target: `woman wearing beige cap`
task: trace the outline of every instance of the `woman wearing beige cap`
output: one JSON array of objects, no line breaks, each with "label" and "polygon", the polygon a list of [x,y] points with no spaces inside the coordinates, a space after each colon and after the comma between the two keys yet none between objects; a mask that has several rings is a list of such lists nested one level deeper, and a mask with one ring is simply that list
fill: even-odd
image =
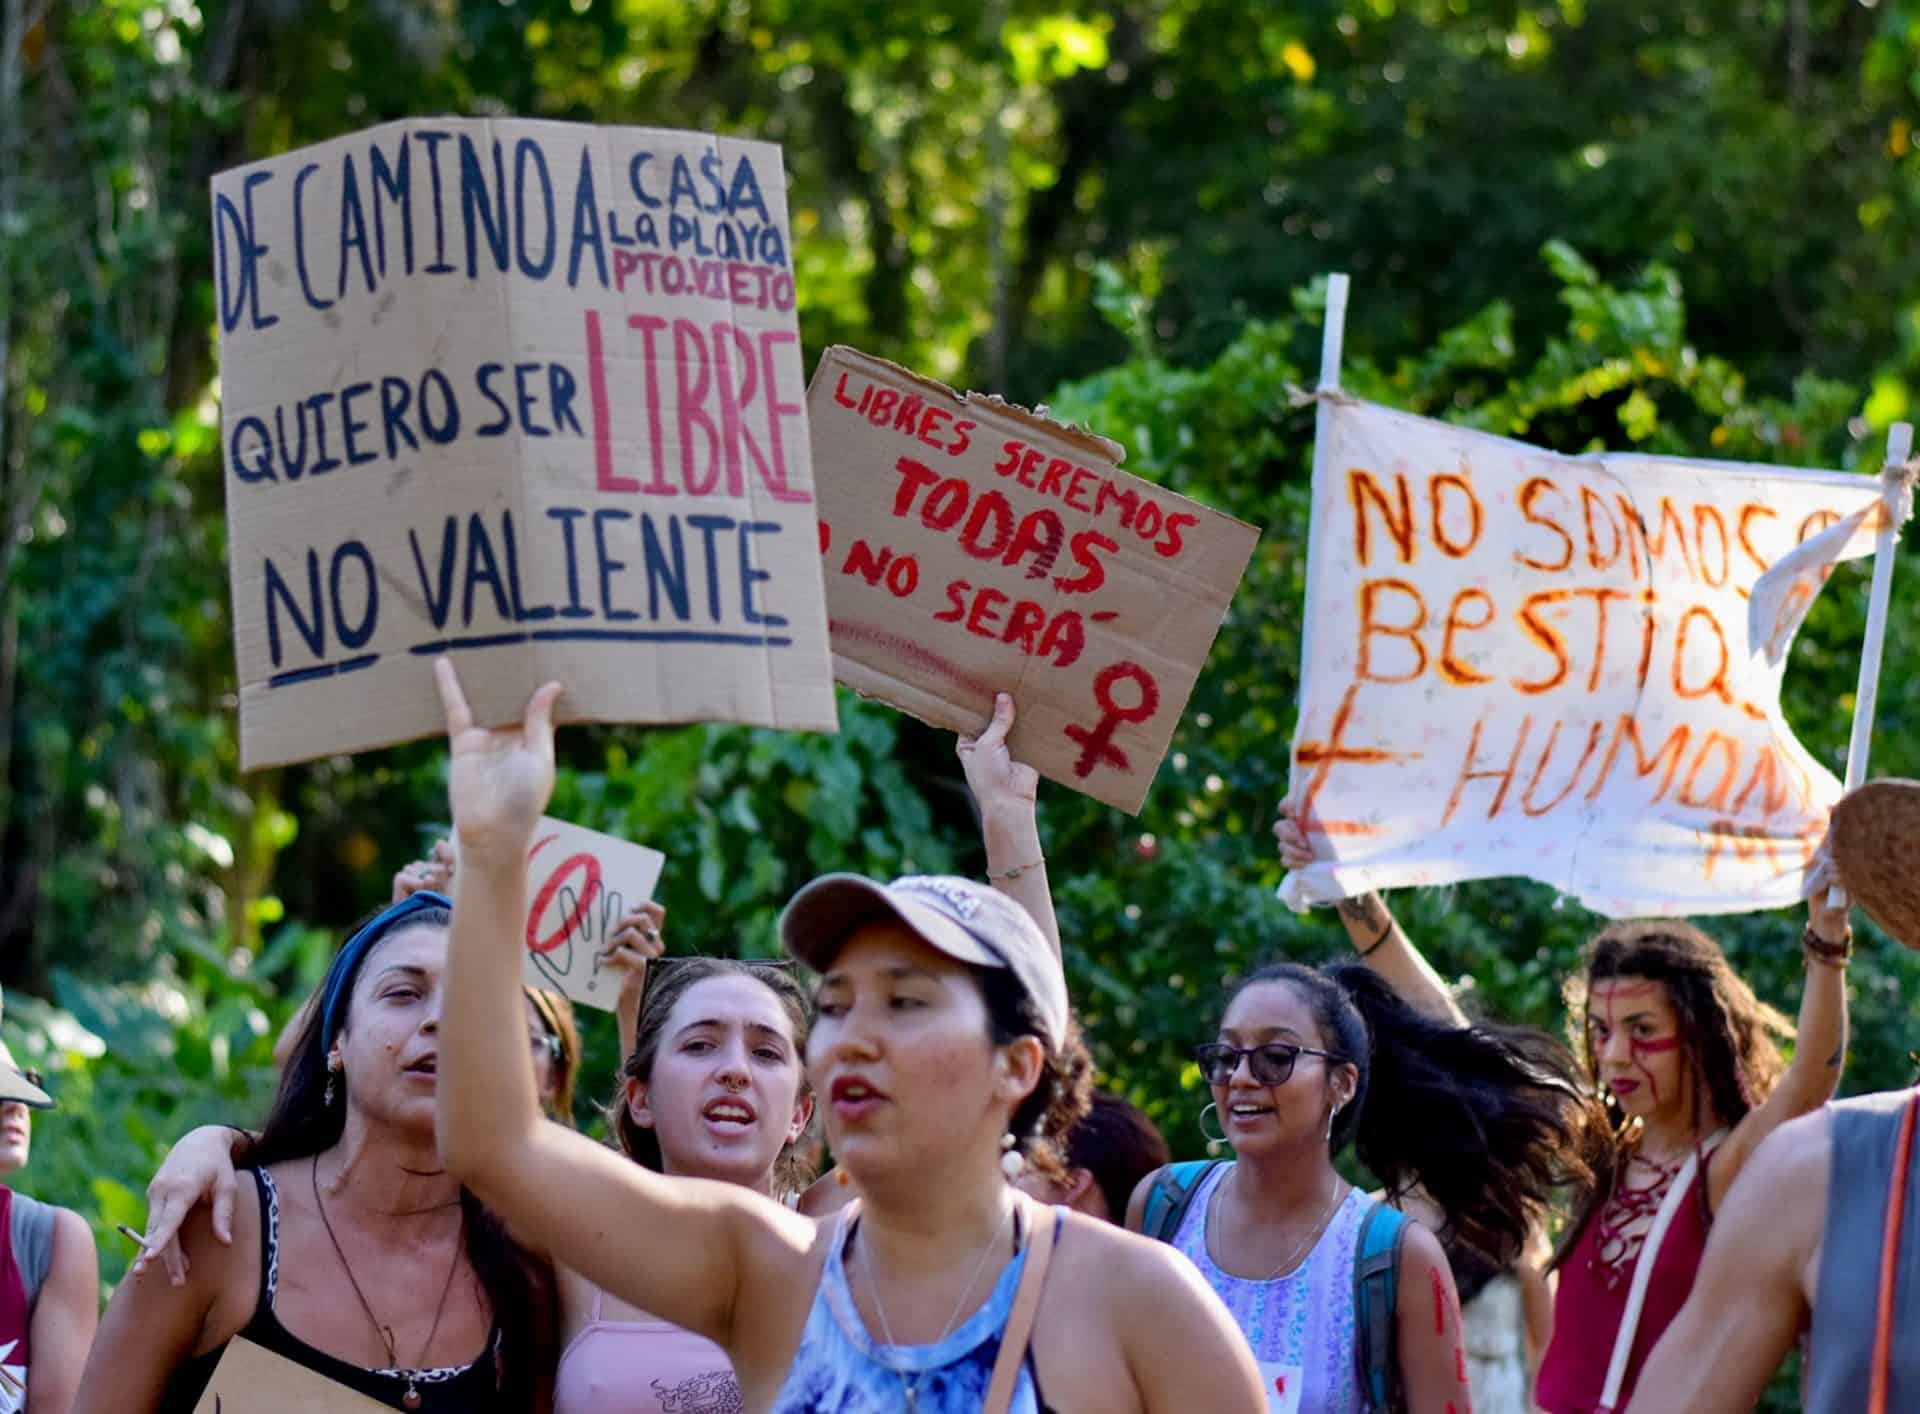
[{"label": "woman wearing beige cap", "polygon": [[[72,1402],[98,1321],[98,1263],[94,1239],[86,1221],[73,1211],[45,1204],[0,1185],[0,1414],[65,1414]],[[10,1175],[27,1164],[31,1141],[31,1109],[53,1106],[38,1077],[16,1068],[4,1043],[0,1043],[0,1176]]]},{"label": "woman wearing beige cap", "polygon": [[451,741],[450,796],[461,857],[442,1040],[438,1130],[448,1166],[509,1218],[517,1231],[620,1297],[718,1342],[729,1352],[749,1411],[1020,1411],[1216,1411],[1255,1414],[1264,1404],[1250,1356],[1216,1297],[1171,1253],[1087,1218],[1030,1203],[1005,1179],[1024,1154],[1059,1133],[1083,1107],[1088,1062],[1071,1025],[1058,952],[1028,914],[999,892],[954,877],[912,878],[887,885],[835,875],[802,889],[781,920],[786,946],[823,973],[807,1065],[827,1110],[828,1139],[862,1201],[820,1226],[744,1188],[657,1176],[542,1118],[527,1069],[492,1042],[514,1015],[520,949],[508,920],[525,914],[522,860],[553,781],[552,683],[533,695],[522,726],[491,731],[476,727],[449,662],[436,664]]}]

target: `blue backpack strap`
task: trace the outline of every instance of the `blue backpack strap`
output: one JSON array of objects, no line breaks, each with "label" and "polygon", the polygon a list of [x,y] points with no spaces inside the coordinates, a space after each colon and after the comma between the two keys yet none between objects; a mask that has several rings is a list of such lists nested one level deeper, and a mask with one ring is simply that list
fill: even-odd
[{"label": "blue backpack strap", "polygon": [[1401,1250],[1408,1224],[1407,1216],[1388,1205],[1375,1202],[1363,1218],[1357,1241],[1354,1271],[1354,1298],[1356,1314],[1355,1352],[1358,1378],[1370,1411],[1387,1414],[1406,1408],[1398,1358],[1396,1310]]},{"label": "blue backpack strap", "polygon": [[1171,1244],[1205,1176],[1225,1160],[1201,1160],[1170,1164],[1160,1170],[1149,1190],[1142,1216],[1141,1232],[1145,1235]]}]

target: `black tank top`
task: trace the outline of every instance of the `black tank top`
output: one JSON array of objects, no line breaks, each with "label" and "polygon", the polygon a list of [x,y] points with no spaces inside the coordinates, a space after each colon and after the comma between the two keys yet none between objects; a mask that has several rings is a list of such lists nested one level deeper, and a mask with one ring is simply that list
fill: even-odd
[{"label": "black tank top", "polygon": [[[273,1310],[278,1274],[278,1200],[276,1184],[265,1170],[253,1171],[260,1202],[262,1258],[259,1294],[253,1315],[239,1335],[293,1362],[394,1409],[404,1409],[403,1398],[411,1378],[421,1398],[418,1414],[457,1414],[502,1408],[502,1333],[497,1321],[482,1355],[467,1365],[426,1370],[367,1370],[309,1346],[286,1330]],[[177,1368],[159,1404],[159,1414],[193,1414],[226,1347],[222,1345],[204,1354],[190,1357]]]}]

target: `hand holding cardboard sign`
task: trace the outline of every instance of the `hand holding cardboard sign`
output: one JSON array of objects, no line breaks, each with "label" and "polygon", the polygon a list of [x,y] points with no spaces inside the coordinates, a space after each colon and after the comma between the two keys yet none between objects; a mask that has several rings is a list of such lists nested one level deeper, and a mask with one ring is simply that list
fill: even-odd
[{"label": "hand holding cardboard sign", "polygon": [[1011,693],[996,693],[993,717],[985,730],[978,737],[961,734],[957,739],[956,748],[969,787],[984,815],[995,808],[1010,803],[1016,811],[1031,812],[1036,805],[1039,774],[1034,768],[1012,759],[1007,740],[1015,719],[1015,705]]},{"label": "hand holding cardboard sign", "polygon": [[450,755],[449,798],[460,850],[511,858],[516,867],[523,862],[533,830],[552,792],[554,781],[553,707],[563,691],[559,683],[548,682],[534,692],[519,726],[488,728],[477,726],[450,658],[442,657],[435,660],[435,677],[445,711]]},{"label": "hand holding cardboard sign", "polygon": [[630,1055],[638,1032],[638,1015],[645,991],[651,961],[663,955],[665,950],[663,931],[667,911],[659,902],[648,901],[626,913],[614,927],[601,960],[601,966],[622,975],[615,1010],[620,1037],[622,1059]]}]

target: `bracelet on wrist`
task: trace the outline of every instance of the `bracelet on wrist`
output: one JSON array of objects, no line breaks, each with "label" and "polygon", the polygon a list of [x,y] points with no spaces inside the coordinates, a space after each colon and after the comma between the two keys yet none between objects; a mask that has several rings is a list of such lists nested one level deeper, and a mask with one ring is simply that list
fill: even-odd
[{"label": "bracelet on wrist", "polygon": [[1385,922],[1379,935],[1368,943],[1362,946],[1357,946],[1357,956],[1363,960],[1379,949],[1390,937],[1394,930],[1394,921],[1390,916]]},{"label": "bracelet on wrist", "polygon": [[1816,960],[1827,965],[1845,968],[1851,961],[1853,946],[1850,930],[1845,940],[1834,942],[1823,938],[1809,925],[1803,933],[1802,944],[1805,955],[1811,960]]},{"label": "bracelet on wrist", "polygon": [[1045,867],[1046,857],[1042,855],[1031,862],[1019,865],[1003,871],[995,871],[989,868],[987,875],[990,882],[1013,881],[1027,873]]}]

